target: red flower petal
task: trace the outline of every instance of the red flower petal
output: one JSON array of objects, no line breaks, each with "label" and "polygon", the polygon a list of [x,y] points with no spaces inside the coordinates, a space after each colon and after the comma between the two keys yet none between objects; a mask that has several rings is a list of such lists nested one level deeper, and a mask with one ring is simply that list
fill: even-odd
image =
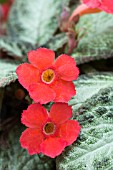
[{"label": "red flower petal", "polygon": [[59,138],[55,138],[49,137],[51,138],[48,138],[41,143],[41,152],[46,155],[51,157],[52,158],[53,158],[61,154],[64,149],[66,145],[66,141],[65,143],[64,140]]},{"label": "red flower petal", "polygon": [[76,64],[75,60],[71,57],[65,54],[60,55],[57,59],[56,58],[55,64],[54,64],[57,69],[62,66],[66,64],[72,65],[76,66]]},{"label": "red flower petal", "polygon": [[83,4],[84,3],[90,7],[94,8],[98,8],[109,13],[112,13],[113,15],[113,0],[83,0]]},{"label": "red flower petal", "polygon": [[67,106],[69,105],[65,103],[55,103],[57,104],[53,104],[50,110],[50,116],[52,120],[53,121],[57,124],[61,124],[65,122],[72,117],[72,110],[71,106]]},{"label": "red flower petal", "polygon": [[40,149],[40,145],[41,143],[44,139],[43,134],[37,129],[35,129],[27,128],[22,134],[20,138],[20,142],[22,147],[28,149],[29,154],[31,155],[36,154],[41,152]]},{"label": "red flower petal", "polygon": [[38,69],[37,69],[30,64],[26,63],[19,65],[17,69],[16,70],[17,76],[18,74],[18,79],[20,83],[21,85],[22,83],[22,86],[28,90],[28,88],[31,83],[36,83],[40,81],[39,77],[39,73]]},{"label": "red flower petal", "polygon": [[42,128],[43,124],[44,125],[48,118],[48,115],[46,110],[42,105],[38,104],[32,104],[26,109],[28,110],[23,111],[21,120],[23,124],[24,124],[28,127],[33,128],[37,128],[35,127],[39,128]]},{"label": "red flower petal", "polygon": [[75,66],[77,65],[71,64],[73,65],[69,64],[66,64],[62,66],[58,69],[58,74],[59,74],[61,79],[68,81],[76,80],[77,79],[79,74],[79,69]]},{"label": "red flower petal", "polygon": [[56,95],[55,99],[53,100],[56,102],[65,102],[65,103],[69,101],[73,95],[74,96],[76,94],[75,87],[73,83],[74,82],[67,82],[63,80],[59,80],[57,81],[52,85],[52,89],[55,91]]},{"label": "red flower petal", "polygon": [[101,2],[101,6],[99,7],[100,9],[109,13],[113,14],[113,0],[104,0]]},{"label": "red flower petal", "polygon": [[97,8],[101,5],[100,4],[99,0],[83,0],[83,3],[87,4],[88,6],[93,8]]},{"label": "red flower petal", "polygon": [[60,126],[59,130],[58,134],[59,133],[58,135],[59,137],[64,139],[67,143],[67,145],[65,146],[67,146],[73,143],[77,138],[80,132],[80,126],[78,122],[74,120],[68,120],[68,121]]},{"label": "red flower petal", "polygon": [[30,51],[28,54],[28,56],[29,62],[39,69],[42,70],[44,70],[50,67],[52,66],[50,65],[52,65],[54,61],[55,55],[53,51],[45,48],[38,48],[40,49]]},{"label": "red flower petal", "polygon": [[35,102],[40,102],[41,104],[45,104],[49,102],[54,100],[55,96],[55,92],[47,85],[39,83],[35,84],[33,84],[29,86],[29,90],[28,90],[31,97]]}]

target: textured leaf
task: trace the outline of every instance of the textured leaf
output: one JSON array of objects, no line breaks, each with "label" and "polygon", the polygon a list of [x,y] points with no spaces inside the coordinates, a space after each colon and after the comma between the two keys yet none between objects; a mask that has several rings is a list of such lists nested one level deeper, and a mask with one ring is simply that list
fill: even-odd
[{"label": "textured leaf", "polygon": [[17,78],[15,71],[18,65],[19,64],[15,64],[12,62],[11,64],[11,61],[7,60],[0,60],[0,87],[5,87],[5,86],[10,84],[10,83],[15,81]]},{"label": "textured leaf", "polygon": [[29,50],[34,49],[41,46],[46,46],[46,43],[48,47],[53,49],[56,50],[61,47],[67,42],[67,39],[65,34],[58,34],[58,36],[54,36],[54,34],[57,29],[59,25],[59,18],[61,14],[63,7],[68,5],[70,0],[62,0],[64,1],[56,0],[58,1],[53,0],[46,2],[46,0],[35,0],[31,1],[27,0],[15,0],[11,10],[10,13],[8,21],[7,30],[7,36],[5,37],[0,37],[0,49],[4,50],[4,51],[8,52],[9,55],[13,55],[19,57],[23,57]]},{"label": "textured leaf", "polygon": [[67,43],[68,40],[66,34],[65,33],[61,33],[55,36],[47,43],[47,47],[55,51],[60,48],[66,43]]},{"label": "textured leaf", "polygon": [[113,19],[113,15],[102,12],[101,12],[97,14],[86,15],[82,17],[81,17],[76,29],[79,31],[79,36],[80,40],[77,48],[74,52],[73,55],[77,62],[79,64],[87,62],[94,60],[97,60],[103,58],[108,58],[113,56]]},{"label": "textured leaf", "polygon": [[[5,36],[3,37],[1,37],[0,40],[0,49],[2,49],[2,50],[7,52],[10,56],[11,55],[16,58],[23,59],[23,62],[26,56],[27,56],[27,52],[33,49],[36,49],[37,47],[36,45],[32,45],[32,44],[21,41],[17,39],[12,39],[11,37]],[[65,33],[61,33],[57,35],[52,37],[44,46],[47,48],[49,48],[55,51],[60,48],[66,43],[67,43],[68,39],[67,41],[67,37]]]},{"label": "textured leaf", "polygon": [[33,49],[33,47],[30,43],[26,43],[17,39],[13,39],[12,37],[5,36],[1,36],[3,37],[0,37],[0,49],[2,49],[4,51],[8,52],[9,55],[13,55],[13,57],[18,57],[16,58],[21,57],[22,57],[26,55],[29,50]]},{"label": "textured leaf", "polygon": [[[65,150],[62,155],[57,158],[57,170],[72,170],[76,169],[83,170],[112,170],[113,168],[113,82],[112,80],[112,84],[107,85],[107,87],[102,89],[90,98],[83,103],[77,110],[73,108],[73,112],[74,114],[73,118],[78,120],[80,123],[82,127],[80,135],[77,141],[72,145]],[[87,92],[87,94],[91,92],[90,88]],[[82,96],[82,91],[81,92],[81,98]],[[105,78],[106,80],[106,75]],[[81,88],[82,89],[82,85]]]},{"label": "textured leaf", "polygon": [[83,103],[85,103],[87,99],[90,99],[93,95],[98,94],[99,90],[107,87],[113,85],[113,73],[88,73],[90,74],[80,76],[78,80],[74,82],[77,89],[77,93],[75,97],[72,97],[74,98],[70,100],[69,104],[73,106],[74,107],[72,108],[77,110],[79,106],[80,107]]},{"label": "textured leaf", "polygon": [[32,156],[29,155],[26,150],[22,149],[19,142],[19,138],[21,134],[22,128],[20,127],[15,127],[10,133],[9,139],[8,141],[10,145],[8,149],[2,150],[1,149],[0,156],[0,170],[22,170],[50,170],[54,169],[54,160],[44,156],[40,155],[41,156],[36,155]]},{"label": "textured leaf", "polygon": [[68,5],[69,1],[65,0],[61,1],[62,0],[52,0],[47,2],[46,0],[31,0],[33,1],[25,0],[15,0],[15,2],[12,8],[9,16],[8,27],[8,34],[13,37],[16,37],[21,40],[29,43],[34,44],[38,43],[38,46],[45,44],[48,40],[52,38],[53,35],[58,27],[58,17],[60,16],[62,9],[62,7]]}]

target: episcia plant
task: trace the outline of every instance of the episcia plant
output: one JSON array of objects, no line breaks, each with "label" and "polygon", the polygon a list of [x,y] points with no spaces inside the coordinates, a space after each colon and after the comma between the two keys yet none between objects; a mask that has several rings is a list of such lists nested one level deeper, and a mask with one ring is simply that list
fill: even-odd
[{"label": "episcia plant", "polygon": [[[37,170],[109,170],[113,170],[113,14],[113,0],[72,0],[56,0],[49,1],[45,0],[13,0],[1,0],[4,4],[0,4],[0,15],[1,19],[0,30],[0,159],[0,170]],[[79,68],[81,74],[78,79],[79,72]],[[56,57],[53,51],[58,55]],[[11,2],[7,4],[4,3]]]},{"label": "episcia plant", "polygon": [[[52,158],[53,158],[61,154],[65,147],[71,145],[77,138],[80,132],[81,128],[79,124],[76,120],[69,120],[72,116],[72,108],[67,103],[76,93],[75,87],[72,81],[77,79],[79,74],[79,70],[74,59],[69,56],[65,54],[60,55],[55,61],[55,55],[53,51],[49,49],[43,48],[38,48],[40,49],[30,51],[28,54],[28,59],[30,63],[24,63],[18,66],[16,72],[18,76],[19,81],[22,86],[28,90],[30,96],[35,103],[31,104],[28,109],[23,111],[21,121],[27,128],[22,134],[20,138],[20,142],[22,147],[27,149],[29,154],[34,155],[32,154],[37,154],[42,153]],[[42,104],[46,104],[50,102],[54,102],[51,107],[49,112]]]}]

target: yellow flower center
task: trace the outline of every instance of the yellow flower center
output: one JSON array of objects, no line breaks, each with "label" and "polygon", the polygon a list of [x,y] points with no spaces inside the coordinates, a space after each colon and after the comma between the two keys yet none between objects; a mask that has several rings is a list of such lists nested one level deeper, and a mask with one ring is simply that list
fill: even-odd
[{"label": "yellow flower center", "polygon": [[44,133],[47,135],[53,134],[55,131],[55,125],[51,122],[47,122],[44,127]]},{"label": "yellow flower center", "polygon": [[48,69],[43,72],[41,77],[43,82],[47,83],[48,84],[49,84],[53,81],[55,77],[55,73],[54,70],[50,69]]}]

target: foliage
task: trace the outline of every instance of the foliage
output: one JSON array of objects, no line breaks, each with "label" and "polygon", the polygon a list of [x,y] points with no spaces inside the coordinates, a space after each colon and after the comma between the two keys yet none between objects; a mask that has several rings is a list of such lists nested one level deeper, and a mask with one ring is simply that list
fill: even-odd
[{"label": "foliage", "polygon": [[9,140],[8,138],[9,148],[7,148],[7,153],[6,150],[2,150],[2,152],[0,152],[0,169],[3,170],[5,169],[10,170],[21,170],[19,169],[28,170],[33,170],[37,169],[44,170],[50,170],[54,169],[54,160],[51,159],[42,155],[38,156],[39,155],[32,156],[28,155],[27,151],[21,148],[20,144],[19,143],[19,138],[21,133],[23,129],[24,128],[19,125],[17,126],[15,126],[13,130],[10,133]]},{"label": "foliage", "polygon": [[[80,77],[74,82],[76,89],[76,94],[69,102],[73,109],[73,119],[77,119],[82,126],[80,135],[77,141],[73,144],[65,149],[63,153],[54,160],[42,155],[29,156],[27,152],[20,147],[19,140],[21,133],[24,129],[22,125],[14,126],[12,119],[20,121],[22,110],[27,109],[28,105],[32,102],[27,92],[22,87],[17,80],[17,76],[15,70],[20,63],[27,61],[27,52],[40,47],[50,48],[56,52],[57,56],[63,53],[67,53],[69,44],[69,38],[68,33],[61,32],[60,27],[60,21],[64,7],[71,11],[80,3],[79,1],[69,0],[52,0],[47,2],[46,0],[14,0],[14,3],[11,8],[7,22],[0,23],[0,135],[0,143],[1,147],[0,154],[0,170],[21,170],[19,169],[28,170],[33,170],[37,169],[42,170],[52,170],[56,168],[58,170],[112,170],[113,168],[113,99],[113,15],[103,12],[92,14],[82,16],[74,26],[74,32],[78,45],[74,50],[71,55],[75,60],[80,70]],[[50,108],[50,105],[46,105],[47,108]],[[0,3],[5,2],[4,0],[1,0]],[[9,148],[4,145],[8,144]]]},{"label": "foliage", "polygon": [[112,25],[113,19],[113,15],[102,12],[96,14],[86,15],[81,17],[79,22],[76,27],[77,32],[81,32],[79,34],[78,40],[79,38],[79,43],[77,49],[73,52],[73,56],[77,62],[79,64],[87,62],[94,60],[98,60],[102,58],[104,58],[105,59],[113,56],[113,37],[112,39],[113,31],[113,23]]},{"label": "foliage", "polygon": [[[10,53],[17,56],[22,57],[30,49],[26,48],[26,44],[29,44],[30,47],[35,48],[40,46],[44,46],[49,40],[50,46],[49,44],[50,47],[53,42],[53,36],[58,27],[59,20],[63,7],[68,5],[69,1],[64,0],[62,1],[58,0],[58,1],[53,0],[46,3],[46,1],[47,0],[35,0],[31,1],[27,0],[15,0],[15,1],[10,12],[10,13],[7,26],[7,36],[9,37],[1,37],[0,42],[0,48],[6,51],[10,54]],[[58,48],[59,48],[59,44],[58,46],[52,47],[53,49]],[[63,43],[61,41],[61,47],[65,42],[64,40]],[[46,8],[45,5],[45,3],[46,4]],[[56,44],[58,44],[57,41]],[[51,41],[52,38],[52,42]]]},{"label": "foliage", "polygon": [[5,87],[5,86],[10,84],[10,83],[15,81],[17,78],[15,71],[18,65],[19,64],[16,64],[10,61],[11,60],[7,60],[3,61],[5,60],[0,60],[0,87]]},{"label": "foliage", "polygon": [[75,83],[74,81],[76,88],[77,86],[77,95],[70,100],[69,104],[72,105],[74,110],[77,110],[82,104],[86,102],[86,100],[90,99],[93,95],[98,94],[99,90],[100,90],[109,86],[112,86],[113,84],[113,77],[112,73],[106,72],[108,73],[103,72],[105,73],[90,73],[86,75],[81,75],[77,81]]},{"label": "foliage", "polygon": [[[82,127],[81,132],[81,133],[77,142],[71,146],[66,149],[61,156],[57,158],[57,169],[60,170],[74,169],[85,170],[89,169],[93,170],[97,170],[112,169],[113,165],[113,141],[112,143],[113,137],[112,133],[113,125],[113,112],[112,114],[113,108],[113,79],[112,83],[107,84],[106,87],[101,87],[99,91],[93,92],[95,93],[92,97],[88,97],[77,109],[73,107],[74,119],[77,119],[80,123]],[[107,77],[111,82],[111,76],[109,75],[103,75],[99,76],[101,77],[100,81],[105,81]],[[92,90],[95,91],[94,87],[93,89],[86,90],[86,94],[91,92]],[[86,83],[84,80],[84,86],[88,83],[86,79]],[[81,103],[82,102],[78,99],[78,104],[79,102]],[[82,82],[81,89],[85,87],[83,87],[82,88],[83,83]],[[81,92],[81,97],[83,96]],[[94,79],[94,83],[95,85],[95,81]],[[75,103],[76,105],[76,101],[75,99]],[[79,89],[78,92],[80,92]]]}]

